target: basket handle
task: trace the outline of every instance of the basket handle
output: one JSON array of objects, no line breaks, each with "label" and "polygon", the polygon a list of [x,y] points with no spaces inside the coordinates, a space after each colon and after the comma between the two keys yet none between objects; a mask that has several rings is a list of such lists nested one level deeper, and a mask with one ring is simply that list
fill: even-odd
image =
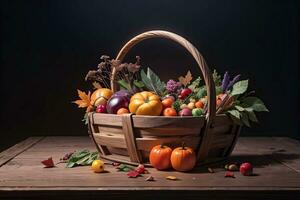
[{"label": "basket handle", "polygon": [[[195,47],[188,41],[184,38],[176,34],[167,31],[156,30],[145,32],[136,36],[129,41],[125,44],[117,55],[116,60],[122,61],[131,48],[140,42],[146,39],[155,38],[164,38],[172,40],[178,43],[182,46],[189,51],[189,53],[193,56],[197,63],[202,73],[207,90],[208,103],[207,122],[207,126],[211,123],[216,114],[216,105],[215,86],[212,75],[203,57]],[[113,68],[111,78],[111,88],[113,92],[116,92],[116,80],[115,82],[116,74],[116,68]]]}]

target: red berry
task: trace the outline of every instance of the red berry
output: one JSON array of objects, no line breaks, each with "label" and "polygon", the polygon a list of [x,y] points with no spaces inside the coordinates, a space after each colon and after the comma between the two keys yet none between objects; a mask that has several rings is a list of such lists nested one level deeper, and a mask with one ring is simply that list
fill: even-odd
[{"label": "red berry", "polygon": [[244,163],[240,165],[240,172],[245,176],[249,176],[253,174],[253,167],[251,163]]},{"label": "red berry", "polygon": [[186,89],[182,89],[180,93],[181,97],[185,98],[186,97],[193,92],[192,91],[192,90],[188,88],[184,88]]},{"label": "red berry", "polygon": [[107,113],[106,106],[105,104],[101,104],[97,106],[96,111],[98,113]]}]

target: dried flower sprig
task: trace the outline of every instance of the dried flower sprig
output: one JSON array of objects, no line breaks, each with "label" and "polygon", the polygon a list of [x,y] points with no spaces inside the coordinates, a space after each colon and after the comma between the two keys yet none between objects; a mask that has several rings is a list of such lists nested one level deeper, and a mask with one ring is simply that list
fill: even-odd
[{"label": "dried flower sprig", "polygon": [[102,55],[99,60],[103,60],[98,64],[98,69],[96,70],[89,70],[85,78],[86,81],[90,81],[100,83],[101,87],[110,88],[110,81],[112,73],[112,69],[115,68],[117,73],[116,75],[118,80],[124,80],[129,83],[130,83],[130,81],[138,79],[139,77],[138,73],[137,73],[140,69],[140,57],[136,55],[136,62],[134,63],[122,63],[118,60],[112,59],[110,59],[110,57],[106,55]]}]

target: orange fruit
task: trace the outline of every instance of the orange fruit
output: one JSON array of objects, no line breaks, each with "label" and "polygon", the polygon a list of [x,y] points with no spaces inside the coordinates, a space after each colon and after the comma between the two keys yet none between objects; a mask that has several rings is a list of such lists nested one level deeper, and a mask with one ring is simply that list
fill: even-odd
[{"label": "orange fruit", "polygon": [[172,107],[173,101],[171,98],[167,98],[163,100],[162,99],[163,108],[168,108]]},{"label": "orange fruit", "polygon": [[121,115],[124,114],[129,113],[129,110],[125,108],[120,108],[119,110],[118,108],[117,115]]},{"label": "orange fruit", "polygon": [[163,112],[163,115],[166,116],[177,116],[177,112],[176,111],[174,108],[165,108]]},{"label": "orange fruit", "polygon": [[199,101],[196,102],[195,105],[196,108],[204,108],[204,103],[203,102],[199,100]]}]

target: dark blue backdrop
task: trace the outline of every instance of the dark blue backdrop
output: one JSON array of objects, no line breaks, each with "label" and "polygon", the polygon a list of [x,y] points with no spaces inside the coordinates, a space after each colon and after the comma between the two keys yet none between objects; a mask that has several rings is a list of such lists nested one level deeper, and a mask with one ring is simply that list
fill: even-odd
[{"label": "dark blue backdrop", "polygon": [[[242,135],[299,136],[299,67],[299,1],[282,1],[270,0],[258,1],[234,0],[162,1],[101,1],[97,0],[79,1],[62,1],[6,0],[1,2],[1,130],[0,148],[3,148],[30,135],[86,135],[86,128],[81,121],[83,113],[70,103],[76,96],[76,88],[87,89],[89,85],[82,80],[88,69],[95,68],[102,54],[115,56],[122,44],[135,35],[144,31],[154,29],[163,29],[175,32],[189,39],[203,54],[211,67],[223,72],[228,69],[232,74],[241,73],[245,79],[249,77],[252,86],[270,109],[271,113],[259,115],[261,123],[250,129],[244,129]],[[170,42],[158,40],[150,40],[138,45],[130,55],[141,55],[144,66],[150,66],[165,79],[177,77],[191,68],[194,74],[199,73],[194,62],[184,49]]]}]

